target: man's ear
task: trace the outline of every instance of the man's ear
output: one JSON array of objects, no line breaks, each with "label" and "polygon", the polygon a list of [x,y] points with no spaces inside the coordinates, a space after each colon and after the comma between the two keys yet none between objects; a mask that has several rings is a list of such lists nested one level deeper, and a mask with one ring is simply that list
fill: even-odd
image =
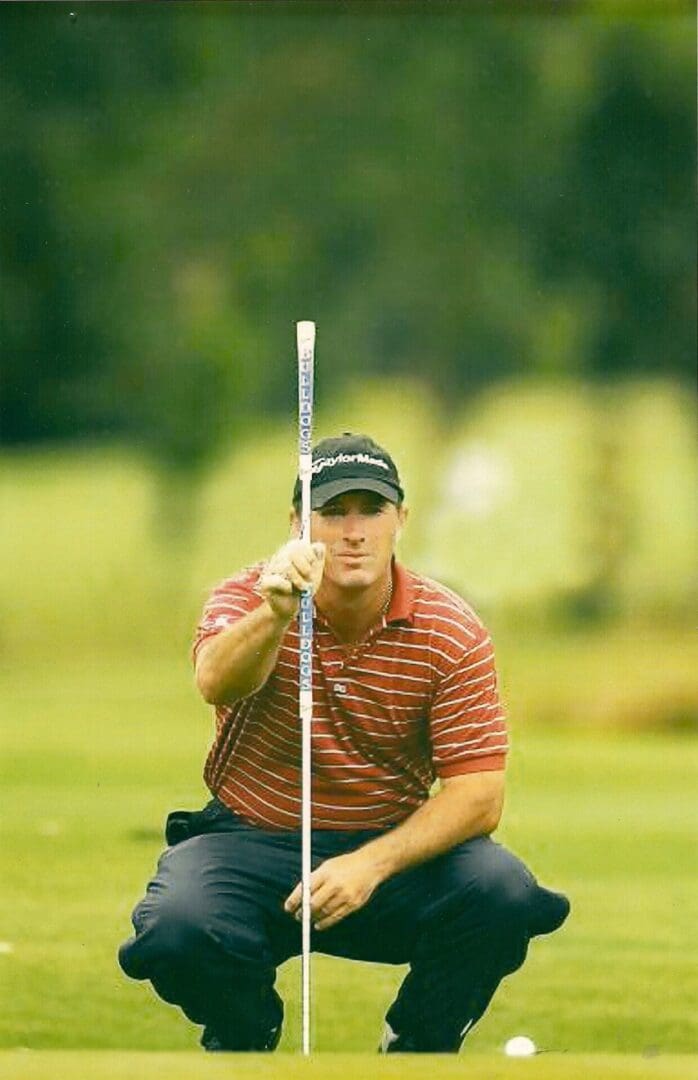
[{"label": "man's ear", "polygon": [[300,517],[296,510],[292,507],[289,514],[290,535],[294,539],[299,538],[301,531],[301,526]]},{"label": "man's ear", "polygon": [[396,532],[396,541],[400,539],[401,535],[409,514],[408,508],[401,504],[397,509],[398,517],[398,526]]}]

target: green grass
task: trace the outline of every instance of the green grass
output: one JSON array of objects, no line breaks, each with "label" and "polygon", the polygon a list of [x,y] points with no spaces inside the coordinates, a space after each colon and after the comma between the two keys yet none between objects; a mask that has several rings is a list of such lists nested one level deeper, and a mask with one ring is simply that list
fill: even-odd
[{"label": "green grass", "polygon": [[380,1059],[375,1056],[336,1054],[316,1055],[307,1060],[295,1055],[278,1055],[271,1060],[264,1055],[227,1055],[215,1058],[189,1053],[79,1052],[0,1052],[0,1080],[53,1080],[57,1077],[79,1077],[84,1080],[183,1080],[234,1077],[238,1080],[256,1080],[260,1078],[279,1080],[345,1080],[349,1077],[378,1077],[422,1080],[426,1077],[437,1075],[443,1079],[467,1076],[469,1080],[694,1080],[698,1075],[698,1057],[681,1056],[657,1057],[631,1057],[624,1055],[575,1055],[549,1054],[526,1060],[508,1060],[502,1056],[472,1055],[465,1066],[462,1059],[430,1056],[415,1058],[396,1057]]},{"label": "green grass", "polygon": [[513,720],[521,725],[599,733],[611,731],[632,734],[645,731],[698,733],[698,679],[696,675],[694,632],[686,627],[664,623],[608,624],[554,632],[534,629],[522,622],[517,628],[494,628],[501,688]]},{"label": "green grass", "polygon": [[[3,880],[0,936],[14,951],[0,955],[4,1007],[0,1019],[0,1046],[36,1049],[192,1050],[198,1032],[171,1007],[158,1002],[146,986],[125,980],[115,964],[115,950],[129,930],[129,914],[161,850],[160,827],[169,808],[200,805],[205,797],[199,774],[209,735],[208,710],[196,700],[185,661],[152,656],[99,658],[95,655],[60,665],[15,667],[2,675],[0,710],[12,721],[5,732],[2,824]],[[467,1042],[467,1054],[495,1054],[510,1035],[525,1032],[543,1049],[571,1054],[688,1054],[698,1045],[696,973],[690,947],[696,923],[695,816],[693,807],[698,767],[698,744],[684,735],[594,737],[515,724],[508,802],[500,838],[525,858],[543,881],[569,891],[574,911],[562,933],[533,943],[525,968],[503,984],[489,1012]],[[320,1051],[369,1052],[376,1044],[383,1014],[404,970],[318,957],[315,963],[315,1044]],[[294,960],[281,970],[279,984],[288,1005],[282,1051],[298,1048],[298,966]],[[545,1056],[521,1068],[547,1068]]]}]

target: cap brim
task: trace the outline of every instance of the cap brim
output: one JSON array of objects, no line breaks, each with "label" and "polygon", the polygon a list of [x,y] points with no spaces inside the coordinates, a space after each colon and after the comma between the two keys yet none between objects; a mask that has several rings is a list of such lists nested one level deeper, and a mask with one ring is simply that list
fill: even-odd
[{"label": "cap brim", "polygon": [[368,491],[376,493],[395,504],[399,503],[401,494],[394,486],[378,479],[364,478],[342,478],[311,488],[311,506],[313,510],[319,509],[336,496],[351,491]]}]

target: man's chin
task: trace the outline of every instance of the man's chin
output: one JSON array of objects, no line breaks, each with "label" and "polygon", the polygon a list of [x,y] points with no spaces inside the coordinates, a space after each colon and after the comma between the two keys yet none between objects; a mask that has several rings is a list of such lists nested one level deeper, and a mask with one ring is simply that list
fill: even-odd
[{"label": "man's chin", "polygon": [[332,575],[332,579],[338,587],[349,589],[361,589],[370,586],[375,581],[375,575],[368,567],[347,565],[336,569]]}]

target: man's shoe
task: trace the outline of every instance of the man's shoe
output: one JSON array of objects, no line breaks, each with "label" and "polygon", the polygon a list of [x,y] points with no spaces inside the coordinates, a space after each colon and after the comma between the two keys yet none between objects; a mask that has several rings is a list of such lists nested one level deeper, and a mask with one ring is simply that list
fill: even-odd
[{"label": "man's shoe", "polygon": [[433,1040],[415,1039],[414,1035],[405,1035],[399,1034],[393,1030],[390,1024],[386,1020],[381,1042],[378,1048],[378,1053],[417,1053],[421,1052],[434,1053],[458,1053],[466,1035],[473,1025],[473,1020],[469,1020],[456,1037],[434,1045]]},{"label": "man's shoe", "polygon": [[200,1042],[201,1046],[208,1052],[221,1052],[227,1049],[219,1038],[209,1027],[205,1027]]},{"label": "man's shoe", "polygon": [[416,1047],[410,1036],[402,1036],[397,1033],[391,1028],[390,1024],[386,1021],[381,1041],[377,1051],[382,1054],[405,1052],[416,1052]]},{"label": "man's shoe", "polygon": [[228,1044],[210,1027],[205,1027],[200,1042],[202,1047],[208,1052],[239,1052],[244,1050],[256,1052],[274,1051],[281,1037],[282,1027],[280,1023],[279,1025],[269,1030],[260,1045],[240,1047]]}]

